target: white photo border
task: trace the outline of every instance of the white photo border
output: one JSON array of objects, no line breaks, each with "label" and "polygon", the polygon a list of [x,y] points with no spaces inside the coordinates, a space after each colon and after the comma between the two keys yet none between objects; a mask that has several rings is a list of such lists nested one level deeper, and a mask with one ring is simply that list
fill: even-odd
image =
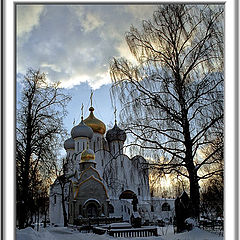
[{"label": "white photo border", "polygon": [[[238,148],[238,139],[236,133],[238,130],[238,88],[237,78],[238,74],[237,57],[236,51],[238,50],[237,40],[238,38],[236,29],[239,10],[238,8],[237,0],[215,1],[202,1],[190,2],[174,1],[176,3],[220,3],[225,4],[225,202],[225,222],[224,235],[225,239],[238,239],[238,215],[239,211],[238,204],[239,189],[238,180],[239,166],[237,162]],[[15,98],[16,94],[15,83],[15,22],[14,9],[16,3],[37,3],[41,4],[56,3],[84,3],[93,4],[102,2],[96,1],[73,1],[69,2],[65,1],[32,1],[4,0],[4,22],[3,39],[5,51],[3,57],[4,66],[3,85],[2,94],[3,92],[3,107],[2,116],[4,137],[3,138],[3,167],[2,171],[4,180],[3,184],[2,195],[4,217],[3,220],[3,227],[4,239],[10,240],[15,239],[15,173],[15,111],[16,107]],[[145,1],[144,3],[165,3],[173,1]],[[142,4],[142,1],[131,1],[131,3]],[[113,1],[103,1],[102,3],[118,3]],[[120,2],[130,3],[129,1],[117,1]]]}]

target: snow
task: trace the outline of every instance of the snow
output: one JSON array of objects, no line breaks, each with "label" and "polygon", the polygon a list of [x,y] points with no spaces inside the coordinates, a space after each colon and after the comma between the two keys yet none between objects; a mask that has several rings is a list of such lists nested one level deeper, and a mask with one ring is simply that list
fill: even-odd
[{"label": "snow", "polygon": [[22,230],[16,230],[16,240],[112,240],[116,239],[125,240],[134,240],[132,239],[141,240],[223,240],[223,237],[208,232],[195,227],[192,231],[176,234],[173,233],[172,227],[168,226],[170,227],[160,228],[158,232],[165,235],[160,236],[156,237],[147,237],[125,238],[121,237],[117,238],[112,237],[106,234],[102,235],[98,235],[91,233],[81,233],[76,230],[64,227],[56,227],[40,228],[39,233],[31,228],[27,228]]},{"label": "snow", "polygon": [[197,225],[197,221],[193,218],[187,218],[185,221],[186,224],[192,225],[192,227],[198,226]]},{"label": "snow", "polygon": [[20,230],[17,230],[16,233],[16,240],[35,240],[39,239],[39,233],[34,230],[30,227]]},{"label": "snow", "polygon": [[163,240],[198,240],[223,240],[223,237],[215,234],[211,233],[208,232],[198,228],[194,228],[192,231],[175,234],[168,234],[162,237]]},{"label": "snow", "polygon": [[113,228],[130,228],[133,226],[127,222],[121,222],[119,223],[113,223],[108,226],[112,229]]},{"label": "snow", "polygon": [[134,212],[132,213],[134,218],[140,218],[140,214],[138,212]]}]

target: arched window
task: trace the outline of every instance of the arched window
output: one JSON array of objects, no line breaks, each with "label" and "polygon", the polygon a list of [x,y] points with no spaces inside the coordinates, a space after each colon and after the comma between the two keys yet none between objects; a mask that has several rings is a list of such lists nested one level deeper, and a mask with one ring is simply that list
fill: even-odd
[{"label": "arched window", "polygon": [[115,155],[115,145],[113,143],[113,152]]},{"label": "arched window", "polygon": [[123,167],[123,161],[121,161],[121,167]]},{"label": "arched window", "polygon": [[162,204],[162,211],[170,211],[170,205],[166,202]]},{"label": "arched window", "polygon": [[138,195],[140,195],[141,194],[140,189],[138,186]]},{"label": "arched window", "polygon": [[56,195],[54,195],[54,204],[56,204]]},{"label": "arched window", "polygon": [[103,160],[103,158],[101,162],[103,167],[104,164]]},{"label": "arched window", "polygon": [[155,206],[151,205],[151,212],[154,212],[154,207]]},{"label": "arched window", "polygon": [[109,213],[114,213],[114,208],[112,204],[109,204]]},{"label": "arched window", "polygon": [[77,151],[79,151],[79,141],[77,144]]},{"label": "arched window", "polygon": [[151,190],[151,197],[153,197],[153,190]]},{"label": "arched window", "polygon": [[81,211],[82,207],[80,203],[79,208],[79,215],[81,215]]}]

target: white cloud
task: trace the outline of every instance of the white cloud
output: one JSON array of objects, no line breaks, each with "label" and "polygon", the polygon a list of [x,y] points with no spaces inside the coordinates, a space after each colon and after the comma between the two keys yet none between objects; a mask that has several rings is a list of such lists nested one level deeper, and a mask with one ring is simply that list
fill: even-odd
[{"label": "white cloud", "polygon": [[134,64],[138,63],[137,62],[135,58],[131,53],[129,48],[126,42],[121,42],[117,48],[119,52],[119,55],[122,57],[126,58],[126,59]]},{"label": "white cloud", "polygon": [[[134,60],[129,51],[124,38],[124,33],[129,30],[131,24],[136,25],[140,24],[139,16],[142,11],[141,19],[146,19],[149,17],[144,15],[149,7],[139,5],[134,7],[121,5],[47,5],[43,6],[29,5],[23,5],[18,7],[18,14],[17,23],[19,36],[17,46],[17,72],[24,74],[29,67],[40,69],[48,74],[48,78],[52,81],[61,81],[64,88],[71,88],[83,82],[87,82],[94,90],[105,84],[112,83],[108,71],[109,62],[112,58],[121,56],[126,57],[130,62]],[[23,37],[30,33],[27,38]]]},{"label": "white cloud", "polygon": [[71,88],[84,82],[88,82],[89,86],[94,90],[98,89],[99,88],[104,85],[111,83],[111,80],[108,72],[106,72],[104,73],[95,75],[95,78],[92,78],[88,75],[72,75],[72,77],[68,79],[62,79],[61,83],[61,87],[66,88]]},{"label": "white cloud", "polygon": [[54,64],[42,63],[41,66],[43,68],[48,68],[48,67],[52,69],[52,70],[57,72],[61,72],[61,68],[58,66]]},{"label": "white cloud", "polygon": [[83,26],[86,32],[88,32],[92,31],[101,26],[105,23],[98,18],[92,14],[88,14],[86,15],[86,20],[83,22]]},{"label": "white cloud", "polygon": [[83,4],[82,6],[70,6],[69,9],[71,11],[78,16],[78,19],[81,26],[85,32],[90,32],[96,29],[104,24],[104,22],[99,15],[96,14],[96,12],[90,12],[86,11],[86,6],[85,8]]},{"label": "white cloud", "polygon": [[39,24],[39,19],[44,9],[44,6],[42,5],[17,5],[17,35],[18,37],[22,37],[24,34],[28,33],[35,27]]},{"label": "white cloud", "polygon": [[141,24],[141,20],[147,20],[152,18],[153,12],[157,9],[157,5],[145,5],[142,7],[137,6],[139,5],[127,5],[129,6],[125,6],[125,11],[129,13],[137,19],[140,20],[139,24]]}]

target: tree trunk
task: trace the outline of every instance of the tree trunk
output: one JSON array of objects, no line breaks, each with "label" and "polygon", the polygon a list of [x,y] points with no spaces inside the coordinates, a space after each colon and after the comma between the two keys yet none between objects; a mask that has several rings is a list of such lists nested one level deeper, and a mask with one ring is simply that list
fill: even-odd
[{"label": "tree trunk", "polygon": [[189,176],[190,190],[190,198],[192,203],[193,211],[193,217],[197,219],[199,219],[199,213],[200,197],[198,179],[197,172],[195,169],[192,152],[192,142],[189,125],[188,117],[188,113],[185,107],[185,100],[184,100],[182,92],[178,95],[180,95],[180,102],[182,109],[182,124],[186,150],[185,153],[185,161]]},{"label": "tree trunk", "polygon": [[63,211],[64,223],[65,228],[66,227],[68,222],[66,210],[65,206],[64,193],[64,186],[65,185],[61,186],[62,194],[61,193],[62,201],[62,207]]},{"label": "tree trunk", "polygon": [[199,219],[199,211],[200,199],[199,186],[197,178],[197,174],[194,172],[190,175],[189,179],[190,185],[190,197],[192,202],[193,210],[193,217],[195,217],[198,221]]},{"label": "tree trunk", "polygon": [[22,184],[22,208],[20,209],[19,226],[21,228],[22,228],[26,227],[28,219],[27,218],[29,210],[29,170],[30,166],[31,150],[32,152],[31,145],[32,134],[31,119],[31,108],[32,106],[31,101],[29,101],[28,106],[27,128],[26,141],[26,150],[24,160],[25,158],[24,164],[24,168]]}]

